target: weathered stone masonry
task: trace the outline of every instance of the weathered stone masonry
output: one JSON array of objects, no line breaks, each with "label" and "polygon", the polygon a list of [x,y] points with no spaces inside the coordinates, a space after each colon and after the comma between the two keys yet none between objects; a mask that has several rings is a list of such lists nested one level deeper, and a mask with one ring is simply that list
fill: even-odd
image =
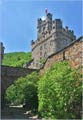
[{"label": "weathered stone masonry", "polygon": [[[32,72],[37,70],[33,69],[30,69],[26,68],[28,69],[24,68],[18,67],[4,66],[1,66],[1,72],[2,70],[1,75],[1,88],[2,90],[7,88],[9,86],[16,80],[17,80],[17,78],[25,76],[28,74],[32,73]],[[5,83],[5,84],[4,85],[4,83]]]},{"label": "weathered stone masonry", "polygon": [[82,52],[83,38],[83,37],[80,37],[79,39],[73,42],[69,45],[63,49],[56,53],[51,55],[51,56],[48,57],[44,65],[40,70],[41,74],[43,74],[47,68],[51,67],[53,64],[59,61],[68,60],[70,65],[71,65],[71,67],[81,68],[80,70],[82,71],[82,59],[83,61],[82,56],[83,53]]},{"label": "weathered stone masonry", "polygon": [[44,20],[43,21],[40,17],[38,20],[37,31],[38,29],[37,35],[37,39],[36,41],[32,40],[32,58],[34,59],[32,64],[32,68],[37,68],[38,70],[41,66],[41,62],[39,62],[43,59],[49,58],[47,57],[51,55],[53,55],[51,54],[56,53],[62,49],[73,41],[77,40],[76,39],[76,35],[75,37],[74,32],[73,30],[69,30],[67,26],[64,29],[62,22],[62,21],[63,20],[59,19],[52,20],[52,15],[53,14],[49,13],[46,15],[46,19]]},{"label": "weathered stone masonry", "polygon": [[1,93],[2,105],[3,103],[4,95],[6,90],[10,85],[14,83],[14,81],[18,79],[19,77],[23,77],[33,72],[33,71],[37,71],[35,69],[31,69],[27,68],[28,69],[19,67],[3,66],[2,64],[1,69]]}]

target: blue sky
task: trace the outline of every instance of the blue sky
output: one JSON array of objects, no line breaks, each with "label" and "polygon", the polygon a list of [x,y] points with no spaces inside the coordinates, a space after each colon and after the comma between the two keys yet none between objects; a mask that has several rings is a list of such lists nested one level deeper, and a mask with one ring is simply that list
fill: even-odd
[{"label": "blue sky", "polygon": [[10,52],[17,52],[21,51],[26,52],[31,51],[31,39],[36,40],[37,36],[37,19],[41,17],[45,16],[45,8],[47,8],[49,13],[50,11],[53,15],[53,19],[57,18],[61,18],[63,22],[63,25],[64,27],[67,26],[70,28],[68,29],[73,29],[78,39],[82,34],[82,4],[81,0],[72,0],[74,1],[68,0],[45,0],[32,0],[0,0],[0,41],[3,42],[5,49],[5,53]]}]

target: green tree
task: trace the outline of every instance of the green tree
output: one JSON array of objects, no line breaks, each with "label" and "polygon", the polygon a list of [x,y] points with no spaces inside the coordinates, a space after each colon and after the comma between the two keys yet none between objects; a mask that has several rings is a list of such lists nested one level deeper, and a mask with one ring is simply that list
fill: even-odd
[{"label": "green tree", "polygon": [[82,84],[81,77],[80,73],[76,70],[71,68],[66,61],[62,62],[59,62],[54,65],[48,70],[46,72],[43,76],[38,83],[38,93],[39,105],[38,109],[41,114],[43,117],[61,119],[65,119],[80,118],[80,113],[82,109],[82,91]]},{"label": "green tree", "polygon": [[25,100],[25,107],[27,107],[29,109],[38,109],[38,101],[37,90],[37,86],[34,85],[34,83],[29,83],[26,87],[24,91],[25,98],[24,96]]},{"label": "green tree", "polygon": [[14,52],[12,53],[8,53],[4,54],[3,63],[3,65],[5,65],[17,67],[23,67],[23,65],[27,62],[29,62],[32,58],[31,52],[26,53],[24,52]]},{"label": "green tree", "polygon": [[7,103],[11,103],[15,101],[16,98],[15,87],[16,86],[12,85],[6,90],[6,97],[5,97],[7,101]]},{"label": "green tree", "polygon": [[16,104],[25,104],[26,107],[33,108],[34,109],[38,107],[38,99],[37,92],[38,94],[37,89],[38,86],[37,83],[39,79],[39,74],[36,72],[34,72],[30,74],[23,78],[24,77],[19,78],[18,80],[14,82],[14,84],[9,87],[6,92],[6,100],[11,103]]}]

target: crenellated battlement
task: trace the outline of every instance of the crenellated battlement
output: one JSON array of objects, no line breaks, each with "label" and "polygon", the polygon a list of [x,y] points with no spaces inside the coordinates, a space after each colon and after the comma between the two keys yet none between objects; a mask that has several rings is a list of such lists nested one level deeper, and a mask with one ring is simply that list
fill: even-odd
[{"label": "crenellated battlement", "polygon": [[36,66],[33,68],[37,68],[41,66],[38,64],[40,64],[39,60],[40,62],[40,59],[45,59],[50,55],[54,53],[55,53],[61,49],[62,49],[67,45],[73,41],[76,40],[76,36],[74,35],[74,31],[69,29],[67,25],[64,29],[63,24],[61,19],[54,19],[53,21],[52,16],[54,16],[50,13],[49,13],[47,14],[46,15],[46,19],[44,20],[43,21],[40,17],[37,21],[37,40],[34,41],[34,40],[31,41],[32,49],[32,56],[34,60],[33,64],[35,64],[32,66]]},{"label": "crenellated battlement", "polygon": [[58,31],[63,33],[65,35],[69,37],[73,40],[74,39],[76,39],[76,35],[75,37],[74,32],[73,30],[69,30],[67,26],[66,27],[61,29],[61,32],[60,29],[55,29],[55,25],[54,27],[56,21],[53,21],[53,25],[52,30],[44,33],[43,34],[41,37],[34,41],[33,39],[31,43],[32,47],[32,50],[37,46],[48,39],[55,33],[55,35]]}]

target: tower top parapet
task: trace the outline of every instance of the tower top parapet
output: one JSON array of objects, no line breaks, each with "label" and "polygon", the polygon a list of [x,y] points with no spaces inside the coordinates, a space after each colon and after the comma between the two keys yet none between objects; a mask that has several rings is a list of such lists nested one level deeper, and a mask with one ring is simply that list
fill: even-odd
[{"label": "tower top parapet", "polygon": [[[63,27],[62,20],[60,19],[56,19],[52,20],[52,16],[53,16],[51,12],[50,14],[47,10],[46,12],[46,16],[44,20],[42,18],[38,18],[37,25],[37,40],[36,41],[32,41],[31,44],[33,49],[35,47],[43,41],[47,41],[45,40],[47,39],[54,34],[57,35],[58,35],[59,38],[59,34],[61,35],[62,33],[64,37],[64,35],[65,35],[69,37],[70,39],[71,37],[73,41],[74,39],[75,41],[76,37],[74,34],[74,31],[69,29],[67,25],[64,29]],[[60,32],[58,33],[56,32]]]},{"label": "tower top parapet", "polygon": [[76,36],[74,35],[74,31],[70,30],[67,26],[64,28],[62,22],[62,20],[60,19],[54,19],[53,21],[52,17],[53,15],[46,10],[46,16],[38,19],[37,24],[37,40],[33,41],[33,39],[31,43],[32,47],[32,57],[34,60],[32,66],[34,66],[36,68],[40,68],[41,64],[40,62],[43,58],[44,59],[46,60],[48,56],[49,56],[59,51],[68,45],[73,41],[76,40]]},{"label": "tower top parapet", "polygon": [[51,16],[52,18],[52,14],[50,13],[49,12],[46,16],[50,17]]}]

